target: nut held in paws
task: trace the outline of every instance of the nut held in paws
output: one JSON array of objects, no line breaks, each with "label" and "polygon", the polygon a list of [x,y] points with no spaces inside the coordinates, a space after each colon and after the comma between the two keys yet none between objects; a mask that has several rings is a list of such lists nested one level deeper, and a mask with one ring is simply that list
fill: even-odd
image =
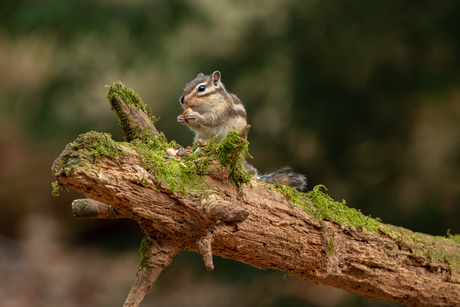
[{"label": "nut held in paws", "polygon": [[186,117],[192,110],[191,108],[188,108],[184,110],[183,114],[182,114],[185,121],[187,122]]}]

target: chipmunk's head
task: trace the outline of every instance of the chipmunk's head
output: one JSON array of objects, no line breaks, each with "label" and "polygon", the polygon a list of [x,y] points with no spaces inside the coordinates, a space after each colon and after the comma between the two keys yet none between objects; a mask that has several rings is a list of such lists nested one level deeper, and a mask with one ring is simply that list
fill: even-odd
[{"label": "chipmunk's head", "polygon": [[201,73],[193,80],[186,85],[182,95],[179,100],[184,109],[191,108],[191,109],[200,113],[204,113],[211,108],[216,107],[224,101],[229,94],[227,92],[221,80],[221,74],[219,71],[215,71],[212,75],[206,76]]}]

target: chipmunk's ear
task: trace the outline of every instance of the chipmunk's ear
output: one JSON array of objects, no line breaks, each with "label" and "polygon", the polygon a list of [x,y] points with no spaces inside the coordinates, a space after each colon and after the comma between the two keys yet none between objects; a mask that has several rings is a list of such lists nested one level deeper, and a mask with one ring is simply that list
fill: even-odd
[{"label": "chipmunk's ear", "polygon": [[221,83],[220,81],[221,75],[222,74],[218,71],[215,71],[212,75],[211,77],[214,85],[215,87],[219,87]]},{"label": "chipmunk's ear", "polygon": [[199,73],[196,78],[204,78],[204,74],[203,73]]}]

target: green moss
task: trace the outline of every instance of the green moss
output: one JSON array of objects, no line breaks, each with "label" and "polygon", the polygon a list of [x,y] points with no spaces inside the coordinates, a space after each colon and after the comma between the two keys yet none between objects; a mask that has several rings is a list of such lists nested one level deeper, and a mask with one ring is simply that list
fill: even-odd
[{"label": "green moss", "polygon": [[246,172],[243,166],[244,160],[244,155],[250,156],[248,149],[249,142],[245,139],[245,135],[236,131],[233,131],[228,133],[225,139],[221,141],[218,147],[217,151],[217,158],[222,166],[227,167],[229,171],[230,179],[237,187],[241,187],[245,183],[249,182],[252,178],[251,175]]},{"label": "green moss", "polygon": [[329,228],[325,227],[324,223],[322,223],[322,229],[326,237],[329,237],[328,249],[328,253],[327,254],[329,258],[334,252],[335,246],[335,241],[333,233],[331,233],[329,232]]},{"label": "green moss", "polygon": [[287,199],[296,206],[299,205],[309,212],[309,213],[313,213],[315,208],[311,205],[313,204],[306,199],[305,198],[305,193],[300,192],[288,186],[283,184],[276,183],[272,185]]},{"label": "green moss", "polygon": [[91,131],[87,133],[80,135],[73,144],[73,148],[93,157],[94,161],[98,160],[101,156],[107,156],[113,159],[119,155],[128,155],[128,153],[124,152],[117,142],[112,139],[110,134],[106,133],[102,133]]},{"label": "green moss", "polygon": [[149,258],[153,255],[152,254],[151,248],[149,244],[148,238],[146,235],[142,240],[140,245],[139,252],[141,256],[141,259],[138,267],[140,268],[138,269],[144,269],[142,268],[150,269],[150,266],[148,262]]},{"label": "green moss", "polygon": [[[431,259],[431,266],[441,265],[447,263],[453,267],[452,274],[452,279],[460,283],[460,255],[459,251],[460,247],[459,242],[446,237],[434,236],[429,235],[412,231],[404,228],[391,225],[385,225],[391,232],[391,237],[398,243],[397,252],[398,254],[403,253],[420,257]],[[450,233],[449,231],[447,235],[449,237]]]},{"label": "green moss", "polygon": [[[142,156],[143,162],[143,166],[155,179],[162,187],[167,188],[174,192],[182,194],[192,193],[193,194],[202,194],[209,186],[202,178],[203,174],[212,171],[212,167],[216,166],[212,161],[217,158],[221,165],[228,168],[230,180],[238,187],[251,180],[251,176],[243,169],[243,155],[248,153],[247,147],[249,143],[237,132],[231,132],[227,136],[218,146],[214,138],[208,141],[206,146],[200,147],[197,142],[193,145],[192,154],[184,156],[180,158],[171,157],[165,159],[167,149],[170,148],[178,149],[180,147],[174,142],[168,143],[163,134],[155,134],[147,130],[141,131],[140,138],[124,144],[137,151]],[[200,150],[195,152],[198,147]]]},{"label": "green moss", "polygon": [[201,176],[208,169],[209,163],[209,158],[203,157],[202,153],[194,155],[184,156],[180,160],[173,157],[165,159],[167,149],[170,148],[178,149],[180,147],[174,142],[168,143],[162,133],[156,134],[147,130],[141,132],[142,137],[124,145],[137,151],[142,156],[143,164],[143,168],[149,172],[162,187],[167,188],[174,192],[182,194],[192,193],[196,190],[202,188],[207,185]]},{"label": "green moss", "polygon": [[51,183],[53,189],[52,192],[52,196],[54,196],[56,197],[60,195],[60,191],[64,189],[65,186],[57,181]]},{"label": "green moss", "polygon": [[330,196],[320,190],[323,188],[327,190],[324,185],[319,185],[314,187],[312,191],[304,194],[315,204],[313,213],[315,217],[324,219],[325,218],[343,225],[347,225],[356,229],[361,228],[366,232],[373,233],[379,229],[382,229],[382,224],[379,220],[371,218],[362,214],[362,213],[353,208],[349,208],[346,204],[345,200],[338,202],[334,201]]},{"label": "green moss", "polygon": [[107,97],[108,100],[111,101],[116,98],[120,95],[124,97],[128,103],[134,106],[138,109],[143,111],[151,120],[152,124],[156,122],[158,119],[151,115],[150,109],[148,109],[146,104],[142,100],[138,94],[131,88],[129,88],[119,80],[111,85],[106,85],[106,88],[110,88]]},{"label": "green moss", "polygon": [[82,212],[83,210],[87,208],[88,204],[88,202],[85,198],[85,200],[80,201],[77,206],[78,206],[78,211]]},{"label": "green moss", "polygon": [[117,98],[123,98],[128,104],[133,106],[137,109],[145,113],[152,124],[156,122],[157,120],[151,113],[147,106],[141,99],[139,95],[131,88],[126,87],[122,82],[118,81],[110,85],[106,85],[109,89],[107,97],[111,105],[113,110],[115,110],[119,118],[119,123],[121,128],[125,135],[125,141],[131,141],[138,138],[139,134],[142,130],[141,128],[130,123],[128,118],[126,115],[127,110],[123,108],[121,104],[117,102]]},{"label": "green moss", "polygon": [[328,255],[329,257],[333,254],[335,246],[335,242],[333,234],[330,234],[330,239],[328,247]]},{"label": "green moss", "polygon": [[[74,142],[66,146],[66,148],[56,160],[53,165],[53,174],[62,173],[68,176],[70,176],[81,169],[85,172],[93,172],[97,173],[99,171],[97,166],[94,162],[105,156],[113,159],[120,155],[128,155],[119,144],[112,140],[110,134],[91,131],[85,134],[80,135]],[[52,183],[53,188],[52,195],[58,196],[60,192],[65,186],[57,182]]]},{"label": "green moss", "polygon": [[[139,133],[139,138],[129,143],[118,143],[111,139],[111,135],[106,133],[90,132],[79,136],[75,142],[68,146],[69,148],[65,164],[59,165],[60,171],[63,171],[66,175],[70,175],[79,168],[85,169],[85,171],[91,170],[98,172],[98,166],[94,162],[103,157],[115,158],[119,155],[130,155],[127,151],[123,150],[123,146],[130,148],[138,152],[142,159],[142,165],[154,178],[157,184],[149,187],[156,189],[162,187],[170,190],[175,193],[185,195],[188,193],[199,195],[203,194],[203,189],[209,189],[209,185],[203,180],[202,175],[216,167],[218,164],[215,157],[217,151],[215,143],[211,142],[195,154],[187,155],[183,157],[168,157],[165,151],[169,148],[179,149],[179,147],[174,141],[168,143],[166,139],[162,133],[157,134],[148,130],[144,130]],[[57,183],[53,183],[53,194],[57,195],[61,188]]]},{"label": "green moss", "polygon": [[322,189],[326,189],[324,185],[318,185],[314,187],[312,191],[306,193],[300,192],[288,186],[279,184],[275,184],[275,187],[289,200],[296,205],[300,206],[319,220],[328,220],[333,221],[345,226],[349,226],[356,229],[361,229],[366,233],[373,233],[380,229],[380,230],[385,231],[383,225],[379,220],[371,218],[354,209],[346,206],[345,201],[339,202],[335,201],[328,195],[320,190]]},{"label": "green moss", "polygon": [[108,206],[107,211],[108,209],[108,211],[111,216],[115,216],[119,214],[118,210],[114,207],[112,206]]},{"label": "green moss", "polygon": [[450,229],[448,229],[447,234],[446,233],[447,238],[457,243],[460,243],[460,234],[458,234],[454,235],[450,233]]}]

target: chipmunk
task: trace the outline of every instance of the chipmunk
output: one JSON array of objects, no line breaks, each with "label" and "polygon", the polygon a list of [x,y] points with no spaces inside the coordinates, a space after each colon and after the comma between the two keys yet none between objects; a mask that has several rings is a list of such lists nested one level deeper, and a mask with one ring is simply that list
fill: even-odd
[{"label": "chipmunk", "polygon": [[177,119],[179,123],[188,125],[196,134],[194,138],[205,140],[217,136],[216,142],[218,142],[225,138],[228,132],[235,130],[240,131],[247,125],[247,120],[246,111],[243,105],[236,95],[228,92],[221,81],[221,75],[219,71],[215,71],[211,76],[206,76],[201,73],[193,80],[185,86],[183,94],[180,99],[180,102],[185,111],[183,115],[179,115]]},{"label": "chipmunk", "polygon": [[[226,137],[229,132],[234,130],[240,131],[247,126],[247,116],[246,111],[240,99],[234,94],[227,91],[224,85],[221,81],[221,72],[215,71],[212,75],[206,76],[201,73],[193,80],[186,85],[179,100],[181,105],[184,109],[184,113],[177,117],[177,121],[182,124],[186,125],[195,132],[195,139],[200,139],[205,140],[217,136],[216,141],[219,142]],[[299,190],[305,189],[306,183],[306,179],[304,175],[291,172],[289,168],[285,167],[276,172],[264,175],[260,175],[256,173],[255,177],[267,183],[279,183],[288,185]],[[255,168],[246,162],[244,166],[246,170],[255,170]]]}]

